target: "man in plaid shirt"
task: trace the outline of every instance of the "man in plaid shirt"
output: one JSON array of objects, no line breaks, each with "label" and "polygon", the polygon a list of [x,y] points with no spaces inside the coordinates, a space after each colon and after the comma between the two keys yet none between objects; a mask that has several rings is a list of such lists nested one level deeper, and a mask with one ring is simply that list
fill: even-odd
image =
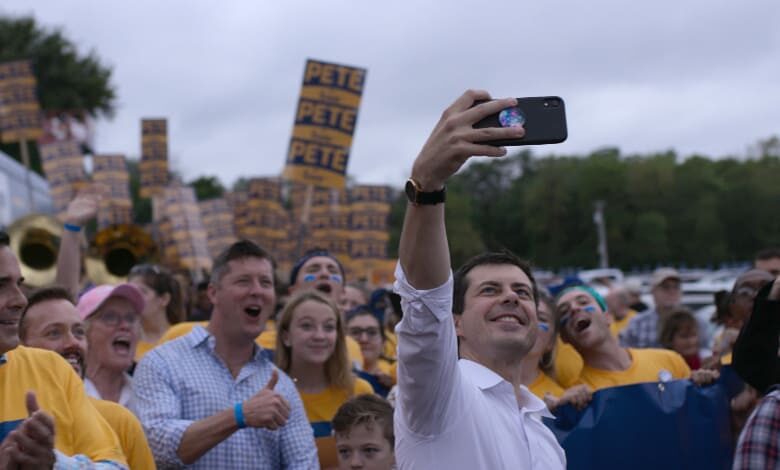
[{"label": "man in plaid shirt", "polygon": [[682,296],[680,274],[672,268],[659,268],[653,273],[651,281],[651,290],[654,301],[654,308],[633,317],[627,327],[620,333],[619,338],[621,346],[635,348],[662,348],[658,340],[659,334],[659,316],[667,312],[672,308],[680,304]]},{"label": "man in plaid shirt", "polygon": [[733,470],[775,469],[780,465],[780,389],[776,386],[759,403],[747,422],[739,438],[733,465]]}]

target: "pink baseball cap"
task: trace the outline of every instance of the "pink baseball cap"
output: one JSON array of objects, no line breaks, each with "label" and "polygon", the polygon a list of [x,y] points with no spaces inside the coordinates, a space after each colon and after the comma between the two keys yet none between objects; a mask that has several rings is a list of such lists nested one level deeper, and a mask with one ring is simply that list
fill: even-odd
[{"label": "pink baseball cap", "polygon": [[144,298],[138,289],[131,284],[126,283],[114,286],[106,284],[94,287],[82,295],[78,301],[77,308],[79,314],[82,320],[87,318],[93,314],[111,297],[119,297],[128,300],[133,306],[139,315],[143,312],[145,304]]}]

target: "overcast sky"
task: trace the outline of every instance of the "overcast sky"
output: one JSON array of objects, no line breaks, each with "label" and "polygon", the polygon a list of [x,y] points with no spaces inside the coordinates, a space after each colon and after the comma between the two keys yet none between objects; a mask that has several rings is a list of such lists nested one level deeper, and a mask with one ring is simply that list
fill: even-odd
[{"label": "overcast sky", "polygon": [[744,154],[750,144],[780,132],[780,2],[773,0],[734,2],[703,0],[634,2],[622,0],[560,1],[351,1],[162,1],[2,0],[0,15],[32,14],[45,27],[60,27],[82,52],[92,50],[111,68],[118,95],[116,117],[97,123],[96,148],[100,153],[123,153],[136,159],[140,152],[140,118],[168,117],[172,166],[188,180],[201,175],[216,175],[228,185],[240,176],[275,175],[283,168],[306,58],[366,67],[368,71],[348,172],[360,182],[402,185],[417,153],[444,108],[467,88],[486,88],[494,97],[556,95],[565,98],[570,136],[567,143],[535,149],[538,154],[586,153],[604,146],[617,146],[625,153],[673,150],[684,156],[699,152],[713,157]]}]

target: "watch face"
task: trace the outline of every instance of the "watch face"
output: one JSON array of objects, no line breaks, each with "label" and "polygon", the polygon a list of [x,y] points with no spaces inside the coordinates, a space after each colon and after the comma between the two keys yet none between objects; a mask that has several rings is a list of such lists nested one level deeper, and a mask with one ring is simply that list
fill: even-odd
[{"label": "watch face", "polygon": [[405,192],[409,201],[414,202],[418,201],[417,200],[417,191],[414,184],[411,180],[407,180],[405,187]]}]

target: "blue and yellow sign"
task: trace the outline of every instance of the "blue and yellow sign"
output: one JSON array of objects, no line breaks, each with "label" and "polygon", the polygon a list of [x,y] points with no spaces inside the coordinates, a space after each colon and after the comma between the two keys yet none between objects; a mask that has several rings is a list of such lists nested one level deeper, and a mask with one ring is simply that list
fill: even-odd
[{"label": "blue and yellow sign", "polygon": [[100,202],[97,219],[98,231],[113,225],[133,223],[131,198],[129,188],[129,176],[126,165],[125,157],[121,155],[94,155],[92,160],[93,164],[92,178],[94,183],[101,189],[103,196]]},{"label": "blue and yellow sign", "polygon": [[146,198],[161,194],[169,182],[168,163],[167,119],[157,119],[142,119],[141,126],[141,161],[139,165],[140,177],[140,196]]},{"label": "blue and yellow sign", "polygon": [[48,182],[55,209],[58,213],[64,211],[79,189],[86,184],[87,179],[83,164],[83,156],[80,146],[72,140],[42,144],[38,146],[44,172]]},{"label": "blue and yellow sign", "polygon": [[36,80],[33,74],[32,65],[28,60],[0,63],[0,142],[12,142],[37,139],[42,135],[40,110],[36,94]]},{"label": "blue and yellow sign", "polygon": [[348,161],[366,75],[366,69],[317,61],[309,59],[306,64],[302,88],[296,113],[294,126],[283,175],[286,179],[304,184],[330,188],[344,188]]}]

